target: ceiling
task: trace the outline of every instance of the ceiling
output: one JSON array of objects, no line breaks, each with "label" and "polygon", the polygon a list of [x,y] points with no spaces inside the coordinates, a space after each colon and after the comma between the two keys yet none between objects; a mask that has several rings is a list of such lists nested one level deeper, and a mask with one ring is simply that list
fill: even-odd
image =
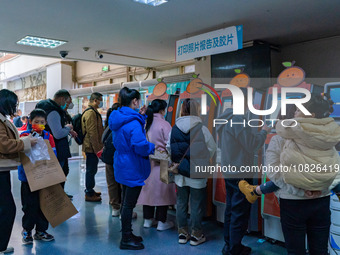
[{"label": "ceiling", "polygon": [[[284,45],[321,38],[340,35],[340,1],[328,0],[258,0],[254,1],[240,0],[170,0],[166,4],[156,7],[148,6],[128,0],[34,0],[27,1],[14,0],[0,0],[0,51],[52,57],[59,57],[59,51],[64,50],[69,51],[67,59],[103,62],[133,66],[151,67],[164,65],[175,61],[175,44],[177,40],[221,28],[237,25],[243,25],[243,41],[262,40],[277,45]],[[19,45],[15,43],[26,35],[38,36],[55,39],[65,40],[69,42],[55,49],[48,49]],[[96,59],[95,54],[97,50],[126,55],[134,57],[126,57],[104,54],[103,59]],[[83,47],[89,47],[89,51],[83,51]],[[139,59],[144,58],[154,59],[159,61]]]}]

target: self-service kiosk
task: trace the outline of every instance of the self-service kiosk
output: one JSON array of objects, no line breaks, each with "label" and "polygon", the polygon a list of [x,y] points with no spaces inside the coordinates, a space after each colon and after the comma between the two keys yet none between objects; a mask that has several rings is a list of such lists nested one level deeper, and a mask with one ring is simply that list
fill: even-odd
[{"label": "self-service kiosk", "polygon": [[[340,254],[340,202],[338,196],[332,193],[330,199],[331,221],[330,233],[329,240],[329,249],[330,255]],[[333,108],[333,112],[330,117],[334,118],[336,122],[340,125],[340,82],[329,83],[325,84],[324,89],[324,93],[327,94],[334,103]]]},{"label": "self-service kiosk", "polygon": [[[272,95],[273,87],[275,87],[278,89],[278,106],[275,112],[269,116],[266,116],[266,119],[277,119],[278,115],[281,110],[280,106],[281,96],[281,87],[295,87],[304,88],[308,90],[313,94],[321,94],[324,90],[323,86],[315,85],[304,82],[305,76],[304,71],[300,67],[288,66],[279,76],[276,84],[272,87],[268,89],[266,100],[265,109],[269,109],[272,104]],[[280,219],[280,211],[278,198],[276,197],[274,193],[269,193],[271,194],[262,195],[261,204],[261,211],[264,222],[264,236],[276,241],[276,240],[284,242],[284,239],[281,226]],[[266,163],[265,152],[269,144],[272,137],[276,135],[275,129],[273,128],[270,134],[268,134],[263,150],[263,161],[265,165]],[[300,98],[305,95],[303,95],[300,93],[289,93],[286,98]],[[262,183],[269,181],[265,173],[263,176]],[[298,75],[298,79],[293,77],[297,77]]]}]

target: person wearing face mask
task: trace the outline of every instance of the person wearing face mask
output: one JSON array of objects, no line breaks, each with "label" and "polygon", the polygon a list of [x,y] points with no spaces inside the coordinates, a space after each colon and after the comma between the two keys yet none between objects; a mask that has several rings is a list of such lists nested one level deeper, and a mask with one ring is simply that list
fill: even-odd
[{"label": "person wearing face mask", "polygon": [[101,201],[101,193],[94,190],[95,184],[95,176],[97,172],[99,159],[98,160],[97,153],[103,148],[103,144],[101,139],[104,131],[102,119],[98,109],[103,107],[103,101],[102,94],[96,92],[91,94],[89,105],[87,109],[84,112],[81,119],[82,128],[82,132],[84,135],[84,139],[82,149],[86,154],[86,160],[85,197],[85,201],[92,202],[97,202]]},{"label": "person wearing face mask", "polygon": [[0,92],[0,195],[0,224],[1,228],[0,235],[0,254],[4,254],[13,252],[14,248],[8,246],[16,214],[16,208],[11,189],[11,177],[10,170],[15,170],[21,164],[20,161],[19,152],[29,152],[33,146],[37,143],[37,139],[31,136],[19,138],[19,134],[15,126],[6,118],[14,115],[17,110],[18,102],[18,98],[15,93],[6,89],[2,89]]},{"label": "person wearing face mask", "polygon": [[[143,205],[144,223],[144,228],[150,228],[153,224],[157,222],[157,230],[162,231],[174,227],[174,223],[170,221],[167,221],[167,215],[168,205],[176,205],[176,188],[175,184],[166,184],[160,181],[160,162],[155,160],[151,160],[151,173],[149,177],[145,182],[137,203]],[[162,152],[166,151],[166,146],[171,129],[171,125],[164,118],[166,111],[167,104],[165,100],[155,99],[148,107],[147,113],[146,128],[147,137],[149,141],[155,144],[157,150]]]},{"label": "person wearing face mask", "polygon": [[113,144],[116,149],[114,156],[114,173],[116,181],[122,185],[122,203],[121,210],[122,238],[120,244],[120,249],[137,250],[144,249],[143,238],[139,236],[135,236],[132,231],[132,222],[133,209],[136,205],[140,193],[142,188],[145,184],[145,180],[149,177],[151,169],[149,159],[149,155],[154,153],[155,145],[147,141],[144,127],[147,116],[145,115],[146,109],[146,105],[140,108],[141,96],[137,90],[124,87],[119,94],[119,102],[121,106],[118,110],[112,112],[109,119],[109,126],[112,131]]},{"label": "person wearing face mask", "polygon": [[68,135],[71,134],[74,138],[77,134],[73,130],[72,124],[67,124],[66,109],[73,106],[72,99],[68,91],[64,89],[61,89],[56,92],[53,99],[49,99],[40,101],[36,106],[36,108],[42,109],[46,112],[47,116],[47,124],[45,130],[49,132],[53,135],[55,142],[58,160],[62,168],[63,168],[67,161],[71,156],[68,140]]},{"label": "person wearing face mask", "polygon": [[[39,191],[31,192],[26,175],[22,164],[18,168],[18,178],[21,182],[21,195],[22,209],[24,213],[22,220],[22,242],[26,245],[33,244],[33,239],[37,240],[46,241],[50,241],[54,240],[54,237],[46,232],[48,228],[48,222],[41,210],[40,205],[39,195]],[[56,154],[55,144],[53,137],[49,132],[45,131],[46,119],[46,114],[44,110],[40,109],[34,109],[30,114],[30,118],[29,122],[33,129],[25,131],[20,134],[20,137],[24,137],[29,136],[34,133],[36,133],[44,139],[48,140],[55,154]],[[34,236],[32,236],[32,231],[34,227],[36,232]]]}]

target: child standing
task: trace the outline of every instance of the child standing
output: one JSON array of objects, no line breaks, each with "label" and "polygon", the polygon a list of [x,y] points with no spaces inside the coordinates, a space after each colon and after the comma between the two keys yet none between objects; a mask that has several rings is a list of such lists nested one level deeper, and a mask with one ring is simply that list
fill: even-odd
[{"label": "child standing", "polygon": [[[48,228],[48,222],[42,212],[40,208],[39,191],[31,192],[24,170],[23,166],[21,164],[18,168],[18,177],[21,182],[21,193],[22,209],[24,213],[22,220],[22,224],[23,228],[22,233],[23,238],[22,240],[24,244],[33,244],[33,238],[36,240],[46,241],[50,241],[54,240],[54,237],[46,232]],[[38,133],[42,137],[50,142],[51,148],[52,146],[54,152],[56,153],[55,145],[53,137],[49,132],[44,131],[46,123],[47,116],[45,111],[41,109],[34,109],[30,114],[30,118],[29,122],[32,126],[32,129],[25,131],[21,133],[20,137],[27,136],[34,132]],[[32,237],[32,231],[35,226],[36,234]]]}]

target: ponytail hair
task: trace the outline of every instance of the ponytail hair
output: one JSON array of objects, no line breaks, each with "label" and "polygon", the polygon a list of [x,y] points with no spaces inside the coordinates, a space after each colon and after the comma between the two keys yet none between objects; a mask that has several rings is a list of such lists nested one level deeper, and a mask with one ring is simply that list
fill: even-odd
[{"label": "ponytail hair", "polygon": [[119,102],[121,106],[125,106],[129,107],[131,103],[132,100],[135,99],[139,100],[141,97],[140,93],[136,90],[134,89],[130,89],[126,87],[125,87],[121,89],[119,93]]},{"label": "ponytail hair", "polygon": [[161,111],[166,109],[167,105],[166,100],[156,99],[152,101],[151,105],[148,106],[146,113],[147,117],[146,124],[145,130],[146,128],[146,132],[148,132],[153,122],[153,115],[154,113],[158,113]]}]

